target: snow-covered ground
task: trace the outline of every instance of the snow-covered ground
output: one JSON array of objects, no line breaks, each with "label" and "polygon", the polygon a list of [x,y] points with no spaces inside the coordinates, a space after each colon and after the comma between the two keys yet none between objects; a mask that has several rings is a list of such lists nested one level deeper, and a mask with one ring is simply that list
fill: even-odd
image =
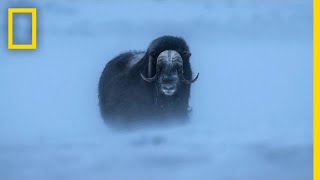
[{"label": "snow-covered ground", "polygon": [[[207,0],[193,1],[180,0],[172,2],[165,0],[150,1],[64,0],[46,0],[40,1],[28,0],[5,0],[0,7],[0,180],[42,179],[153,180],[271,180],[303,180],[312,179],[312,1],[284,0],[259,1],[255,0],[211,1]],[[187,126],[156,127],[124,132],[111,131],[102,121],[98,112],[97,86],[99,77],[107,61],[119,53],[128,50],[144,50],[152,39],[166,34],[183,36],[189,44],[192,52],[192,64],[195,72],[200,72],[199,80],[193,85],[191,103],[193,110],[191,121]],[[38,49],[33,51],[7,50],[6,37],[7,7],[38,7]],[[16,30],[20,37],[27,32]]]}]

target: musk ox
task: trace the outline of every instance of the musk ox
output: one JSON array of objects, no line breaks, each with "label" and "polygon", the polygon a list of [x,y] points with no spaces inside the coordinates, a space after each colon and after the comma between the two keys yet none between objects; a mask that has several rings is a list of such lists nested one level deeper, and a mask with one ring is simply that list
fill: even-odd
[{"label": "musk ox", "polygon": [[167,36],[162,36],[152,41],[146,51],[130,51],[119,55],[107,63],[100,78],[99,87],[99,103],[101,115],[106,122],[135,122],[143,120],[160,121],[167,119],[188,119],[189,106],[188,105],[190,93],[190,84],[196,81],[199,74],[192,80],[192,72],[189,59],[191,55],[189,48],[185,40],[179,37]]}]

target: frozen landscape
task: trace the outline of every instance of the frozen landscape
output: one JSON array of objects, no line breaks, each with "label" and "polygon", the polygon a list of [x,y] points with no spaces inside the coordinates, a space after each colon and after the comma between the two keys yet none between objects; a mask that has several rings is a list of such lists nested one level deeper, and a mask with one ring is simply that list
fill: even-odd
[{"label": "frozen landscape", "polygon": [[[312,0],[275,1],[240,0],[218,1],[210,0],[190,1],[179,0],[174,2],[166,0],[147,1],[67,0],[5,0],[0,7],[0,180],[19,180],[23,179],[38,180],[48,179],[89,180],[272,180],[312,180],[312,174],[312,42]],[[100,75],[106,63],[121,52],[129,50],[145,50],[152,39],[164,35],[175,35],[184,37],[190,47],[192,54],[191,61],[194,71],[200,73],[199,79],[192,87],[190,104],[193,109],[190,123],[184,126],[152,127],[126,131],[113,131],[105,125],[100,117],[98,107],[97,88]],[[7,50],[7,7],[38,7],[38,50]],[[27,35],[30,31],[24,31],[15,28],[16,42],[28,41]],[[24,18],[20,18],[14,26],[29,27]]]}]

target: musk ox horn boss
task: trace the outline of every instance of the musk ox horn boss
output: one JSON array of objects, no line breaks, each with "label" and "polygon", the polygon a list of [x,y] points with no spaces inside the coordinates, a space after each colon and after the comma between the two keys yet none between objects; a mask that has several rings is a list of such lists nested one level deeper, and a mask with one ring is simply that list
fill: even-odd
[{"label": "musk ox horn boss", "polygon": [[189,111],[189,100],[191,83],[195,82],[198,78],[199,74],[192,80],[192,71],[189,60],[191,54],[188,46],[184,39],[178,37],[168,36],[163,36],[153,40],[146,51],[132,51],[121,54],[107,63],[100,78],[99,85],[99,104],[101,115],[106,122],[135,122],[143,120],[158,121],[166,119],[187,119]]}]

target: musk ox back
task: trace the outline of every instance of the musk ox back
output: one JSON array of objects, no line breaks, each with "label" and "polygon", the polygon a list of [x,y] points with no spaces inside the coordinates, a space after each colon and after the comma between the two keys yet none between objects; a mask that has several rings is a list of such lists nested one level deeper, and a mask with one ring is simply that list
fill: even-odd
[{"label": "musk ox back", "polygon": [[132,51],[121,54],[107,63],[100,78],[99,87],[99,103],[101,115],[106,122],[117,123],[141,122],[142,120],[155,121],[162,121],[168,119],[187,119],[189,110],[188,104],[190,93],[190,84],[197,80],[198,75],[192,81],[192,72],[189,60],[191,54],[188,46],[182,38],[170,36],[164,36],[153,40],[146,51]]}]

